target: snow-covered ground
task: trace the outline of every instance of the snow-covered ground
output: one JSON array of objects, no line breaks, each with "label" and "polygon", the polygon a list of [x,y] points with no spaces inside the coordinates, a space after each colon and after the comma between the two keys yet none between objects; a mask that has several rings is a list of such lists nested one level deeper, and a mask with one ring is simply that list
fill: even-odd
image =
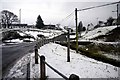
[{"label": "snow-covered ground", "polygon": [[21,36],[29,35],[34,37],[36,39],[30,38],[25,38],[21,40],[22,39],[17,39],[7,40],[3,41],[8,43],[9,41],[9,44],[13,44],[16,43],[14,44],[19,43],[29,40],[27,41],[34,41],[41,38],[38,38],[37,34],[38,35],[42,35],[46,38],[50,38],[49,39],[57,36],[63,34],[61,33],[65,33],[59,30],[53,30],[47,29],[43,30],[39,29],[34,29],[32,30],[18,31],[16,32]]},{"label": "snow-covered ground", "polygon": [[[118,27],[116,26],[108,26],[104,27],[101,27],[94,29],[90,31],[88,31],[80,32],[82,33],[77,35],[80,36],[81,34],[81,37],[79,39],[79,41],[87,41],[99,43],[112,44],[116,44],[116,42],[106,42],[100,41],[90,40],[92,39],[102,35],[107,35],[107,33]],[[70,35],[70,38],[76,38],[76,35]],[[67,36],[66,35],[66,37],[67,37]],[[73,39],[73,41],[74,41],[74,40]],[[119,43],[119,42],[118,41],[118,43]]]},{"label": "snow-covered ground", "polygon": [[26,76],[27,72],[27,68],[28,66],[27,65],[30,61],[30,53],[26,55],[17,62],[9,72],[7,76],[4,77],[9,79],[10,78],[26,78],[27,74]]},{"label": "snow-covered ground", "polygon": [[24,40],[17,39],[13,39],[11,40],[5,40],[6,43],[7,41],[10,45],[10,42],[12,44],[13,43],[14,44],[19,42],[20,43],[24,42],[22,41]]},{"label": "snow-covered ground", "polygon": [[[56,69],[68,77],[72,74],[76,74],[77,75],[81,78],[115,78],[120,77],[120,68],[113,66],[109,64],[98,61],[84,56],[76,53],[74,50],[70,50],[71,60],[71,62],[67,62],[66,60],[67,54],[67,48],[57,44],[53,43],[49,43],[41,47],[38,52],[41,55],[45,55],[46,59],[47,62]],[[19,61],[18,61],[10,71],[10,72],[7,77],[13,78],[12,77],[20,78],[24,78],[26,77],[27,63],[30,62],[30,77],[33,78],[39,78],[40,76],[40,64],[35,64],[34,60],[35,58],[35,57],[34,53],[31,53],[25,56]],[[119,42],[118,43],[114,42],[109,42],[97,41],[89,40],[91,39],[101,35],[105,35],[110,31],[116,28],[118,26],[110,26],[108,27],[101,27],[93,30],[86,33],[84,31],[84,35],[82,32],[82,38],[78,41],[88,41],[96,43],[111,44],[118,44]],[[23,33],[19,32],[19,33],[22,37],[24,34],[28,34],[34,36],[36,40],[38,38],[37,35],[39,34],[43,35],[48,38],[52,38],[59,35],[63,33],[62,31],[52,30],[39,30],[36,29],[32,30],[26,31]],[[46,72],[47,70],[46,76],[47,74],[48,78],[61,78],[61,77],[49,68],[47,66]],[[18,40],[11,40],[11,42],[21,42],[23,41],[16,39]],[[73,35],[72,34],[71,38],[75,38],[77,36]]]},{"label": "snow-covered ground", "polygon": [[[72,74],[76,74],[77,75],[81,78],[116,78],[120,76],[120,68],[116,67],[106,63],[100,62],[90,58],[84,56],[80,54],[77,54],[74,50],[70,50],[71,61],[69,62],[65,61],[68,59],[66,59],[67,55],[67,48],[62,46],[58,44],[52,43],[48,43],[50,44],[47,44],[41,47],[38,51],[38,52],[40,55],[44,55],[46,58],[46,62],[62,73],[66,76],[68,77]],[[34,60],[35,58],[35,56],[33,52],[32,54],[31,52],[30,57],[31,58],[24,63],[26,58],[25,58],[26,57],[28,57],[29,55],[27,56],[26,56],[19,61],[11,70],[8,76],[9,77],[13,77],[13,76],[17,78],[23,77],[23,74],[25,74],[21,71],[26,70],[21,68],[28,63],[27,62],[29,62],[29,60],[30,60],[30,76],[32,78],[36,78],[40,77],[39,75],[40,71],[39,68],[40,68],[39,64],[35,64]],[[46,76],[47,74],[48,78],[61,78],[61,77],[49,68],[47,66],[46,72],[47,70]],[[14,71],[14,75],[13,73]]]},{"label": "snow-covered ground", "polygon": [[92,39],[101,35],[105,35],[110,31],[116,28],[118,26],[107,26],[105,27],[100,27],[93,30],[89,31],[81,37],[84,39]]},{"label": "snow-covered ground", "polygon": [[59,30],[54,30],[47,29],[43,30],[34,30],[30,31],[32,30],[28,31],[30,30],[24,32],[27,34],[31,34],[29,35],[35,36],[33,37],[37,39],[39,37],[37,36],[38,34],[43,35],[47,38],[52,38],[62,34],[63,32]]},{"label": "snow-covered ground", "polygon": [[36,41],[32,38],[28,39],[30,38],[26,38],[22,40],[18,39],[7,40],[3,41],[6,42],[2,44],[17,44],[27,41],[34,42],[32,41]]}]

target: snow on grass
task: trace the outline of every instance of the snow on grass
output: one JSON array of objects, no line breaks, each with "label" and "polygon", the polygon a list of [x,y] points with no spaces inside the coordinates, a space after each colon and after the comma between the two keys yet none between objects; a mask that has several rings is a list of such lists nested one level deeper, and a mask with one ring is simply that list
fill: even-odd
[{"label": "snow on grass", "polygon": [[27,75],[27,65],[30,61],[30,53],[26,55],[19,60],[13,67],[14,68],[11,68],[7,76],[4,77],[6,78],[26,78],[27,77],[26,73]]},{"label": "snow on grass", "polygon": [[91,42],[99,44],[101,43],[102,44],[120,44],[120,42],[108,42],[100,41],[92,40],[88,40]]},{"label": "snow on grass", "polygon": [[14,39],[10,40],[5,40],[5,42],[12,43],[22,43],[23,41],[24,40],[17,39]]},{"label": "snow on grass", "polygon": [[[30,61],[31,59],[30,64],[30,78],[40,78],[40,68],[39,64],[35,64],[35,53],[32,53],[30,57]],[[41,60],[38,58],[39,59],[38,62]]]},{"label": "snow on grass", "polygon": [[76,35],[70,35],[70,38],[76,38]]},{"label": "snow on grass", "polygon": [[[42,35],[46,37],[44,38],[53,38],[57,36],[62,34],[64,32],[57,30],[43,30],[38,29],[34,30],[27,30],[23,32],[21,31],[17,31],[18,34],[22,36],[29,35],[33,36],[35,39],[38,39],[38,36],[36,35]],[[18,39],[6,40],[4,41],[8,43],[6,44],[15,44],[20,43],[26,41],[31,42],[36,41],[32,38],[25,38],[22,40]]]},{"label": "snow on grass", "polygon": [[22,40],[18,39],[6,40],[4,41],[6,45],[7,44],[17,44],[28,41],[29,42],[31,42],[36,41],[32,38],[25,38]]},{"label": "snow on grass", "polygon": [[89,39],[91,39],[97,37],[101,35],[107,35],[105,34],[112,30],[116,28],[118,26],[108,26],[106,27],[100,27],[91,31],[90,31],[83,36],[82,38]]},{"label": "snow on grass", "polygon": [[120,61],[120,59],[118,55],[108,54],[102,54],[110,58],[115,59]]},{"label": "snow on grass", "polygon": [[26,31],[24,32],[33,36],[37,39],[39,37],[36,35],[40,34],[43,35],[47,38],[52,38],[62,34],[62,32],[58,30],[50,30],[48,29],[44,30],[38,29],[40,30],[36,30],[30,31],[32,30]]},{"label": "snow on grass", "polygon": [[31,35],[35,37],[33,38],[37,38],[37,36],[39,33],[35,31],[25,31],[26,34],[30,34]]},{"label": "snow on grass", "polygon": [[[39,54],[41,55],[45,55],[46,59],[47,62],[52,66],[62,73],[68,77],[72,74],[76,74],[77,75],[81,78],[113,78],[118,77],[118,69],[120,69],[116,67],[109,64],[108,64],[101,62],[95,60],[84,56],[79,54],[76,54],[76,52],[72,50],[70,51],[71,57],[71,62],[67,62],[66,59],[67,55],[66,51],[67,53],[67,48],[59,45],[57,44],[52,43],[45,45],[39,49]],[[47,74],[48,78],[59,78],[60,76],[58,75],[50,69],[47,66]]]},{"label": "snow on grass", "polygon": [[[77,41],[82,42],[92,42],[96,44],[104,44],[108,45],[109,44],[114,44],[112,45],[116,44],[120,44],[120,42],[107,42],[94,40],[90,40],[86,39],[87,40],[84,39],[80,39]],[[76,40],[72,40],[70,41],[74,41]]]},{"label": "snow on grass", "polygon": [[27,41],[33,42],[34,41],[35,41],[33,38],[26,38],[22,40]]},{"label": "snow on grass", "polygon": [[21,36],[25,36],[26,34],[22,32],[18,31],[16,32]]},{"label": "snow on grass", "polygon": [[[76,74],[77,75],[81,78],[116,78],[120,75],[118,75],[119,68],[106,63],[101,62],[87,57],[77,53],[73,50],[70,50],[71,61],[69,62],[67,62],[67,48],[62,46],[58,44],[52,43],[48,43],[50,44],[47,44],[41,47],[38,51],[39,55],[44,55],[46,58],[46,62],[63,74],[68,77],[72,74]],[[31,53],[29,58],[29,55],[24,57],[19,61],[18,61],[16,65],[11,69],[9,74],[8,77],[14,77],[19,78],[17,77],[21,78],[25,77],[25,75],[23,71],[27,71],[24,69],[26,69],[25,66],[28,62],[30,59],[30,78],[39,78],[40,76],[40,64],[35,64],[35,53]],[[46,74],[48,78],[61,78],[61,76],[60,76],[48,67],[46,65]],[[40,61],[39,59],[38,61]]]}]

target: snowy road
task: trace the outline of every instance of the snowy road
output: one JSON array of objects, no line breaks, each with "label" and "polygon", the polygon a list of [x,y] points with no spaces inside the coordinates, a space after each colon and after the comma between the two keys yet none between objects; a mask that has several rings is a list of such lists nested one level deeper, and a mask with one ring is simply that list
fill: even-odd
[{"label": "snowy road", "polygon": [[[2,47],[2,70],[3,78],[9,71],[10,67],[12,67],[15,63],[16,62],[22,57],[26,54],[30,52],[29,51],[33,50],[35,45],[35,42],[31,43],[21,43],[17,44],[13,43],[15,44],[4,45],[0,47],[1,49]],[[54,39],[54,40],[59,41],[66,41],[66,37],[64,36],[67,36],[63,34],[63,35],[58,36],[55,38]]]},{"label": "snowy road", "polygon": [[31,43],[23,43],[11,45],[6,45],[2,46],[2,73],[4,77],[11,66],[12,67],[15,62],[26,54],[29,53],[29,52],[34,50],[35,42]]}]

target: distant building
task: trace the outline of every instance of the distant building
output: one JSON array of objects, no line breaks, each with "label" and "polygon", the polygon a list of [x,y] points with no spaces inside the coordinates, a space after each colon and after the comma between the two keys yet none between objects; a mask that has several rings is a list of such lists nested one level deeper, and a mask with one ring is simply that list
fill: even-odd
[{"label": "distant building", "polygon": [[29,25],[25,24],[12,24],[11,23],[10,28],[25,28]]},{"label": "distant building", "polygon": [[[10,24],[9,28],[35,28],[35,26],[33,25],[21,24]],[[0,24],[0,28],[6,28],[8,27],[4,27],[6,26],[4,24]]]},{"label": "distant building", "polygon": [[27,28],[35,28],[35,25],[28,25]]},{"label": "distant building", "polygon": [[55,29],[55,25],[50,25],[52,24],[48,25],[44,25],[43,29]]},{"label": "distant building", "polygon": [[59,30],[63,30],[59,27],[57,27],[54,25],[49,24],[51,25],[43,25],[45,26],[41,29],[50,29]]}]

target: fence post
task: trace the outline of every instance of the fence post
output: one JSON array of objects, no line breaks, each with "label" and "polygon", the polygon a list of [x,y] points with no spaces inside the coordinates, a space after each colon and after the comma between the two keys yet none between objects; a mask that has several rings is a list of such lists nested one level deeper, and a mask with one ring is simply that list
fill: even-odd
[{"label": "fence post", "polygon": [[42,45],[42,40],[40,40],[40,48]]},{"label": "fence post", "polygon": [[45,57],[44,56],[40,56],[40,72],[41,76],[40,80],[45,80],[46,78],[46,71],[45,73],[46,69],[45,71],[45,65],[44,60],[45,62]]},{"label": "fence post", "polygon": [[44,44],[44,38],[43,40],[43,46]]},{"label": "fence post", "polygon": [[36,45],[35,48],[35,64],[38,64],[38,50]]},{"label": "fence post", "polygon": [[67,48],[67,62],[70,62],[70,30],[68,29],[67,42],[68,47]]},{"label": "fence post", "polygon": [[69,80],[79,80],[79,76],[75,75],[76,74],[71,74],[69,78]]},{"label": "fence post", "polygon": [[41,41],[41,46],[43,46],[43,38]]},{"label": "fence post", "polygon": [[49,43],[49,39],[47,39],[47,43]]},{"label": "fence post", "polygon": [[38,46],[40,49],[40,41],[38,41]]},{"label": "fence post", "polygon": [[44,39],[44,46],[46,43],[46,39]]}]

